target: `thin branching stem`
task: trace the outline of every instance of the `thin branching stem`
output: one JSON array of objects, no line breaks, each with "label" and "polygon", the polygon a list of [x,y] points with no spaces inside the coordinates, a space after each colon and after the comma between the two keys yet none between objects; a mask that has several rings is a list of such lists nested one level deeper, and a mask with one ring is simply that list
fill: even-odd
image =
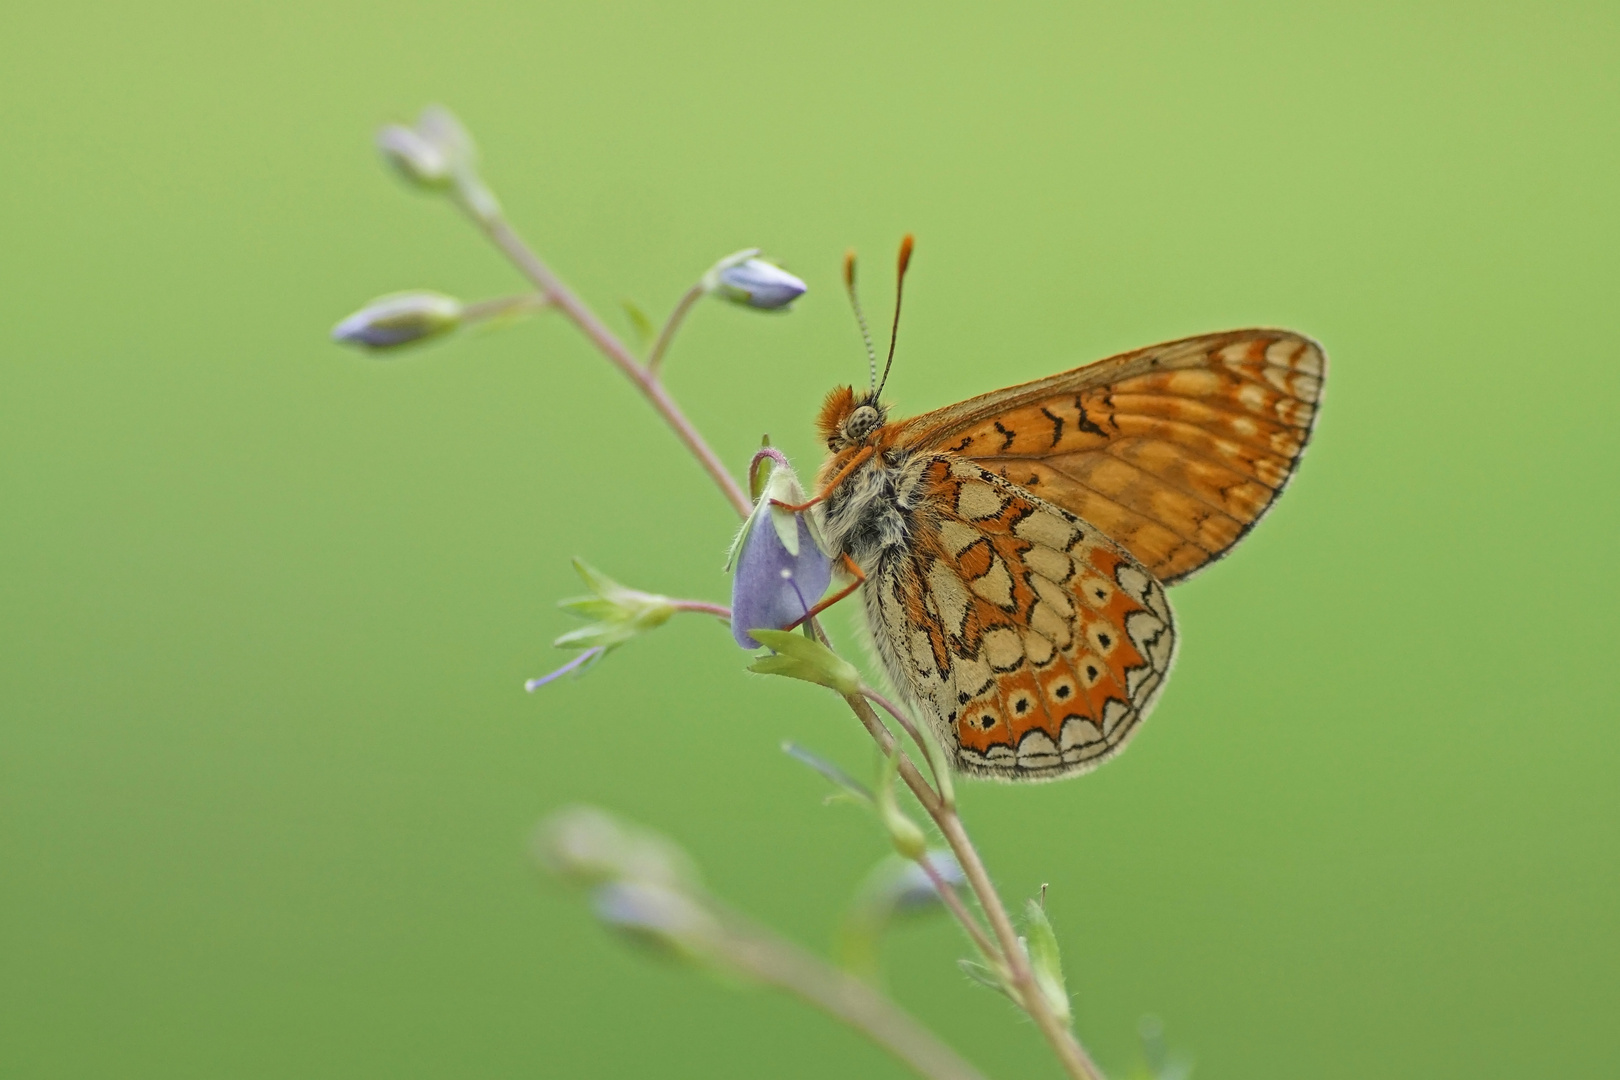
[{"label": "thin branching stem", "polygon": [[789,992],[863,1034],[920,1075],[931,1080],[986,1080],[978,1071],[894,1001],[864,981],[825,962],[769,930],[733,915],[728,918],[732,931],[719,945],[727,962],[761,981]]},{"label": "thin branching stem", "polygon": [[566,286],[500,216],[474,217],[497,246],[531,282],[591,340],[611,363],[636,385],[710,476],[734,508],[745,518],[751,509],[751,502],[721,461],[675,403],[655,373],[647,370],[577,295]]},{"label": "thin branching stem", "polygon": [[659,373],[664,356],[674,336],[689,311],[706,294],[701,282],[691,287],[682,297],[666,321],[648,355],[645,366],[647,372],[656,377]]},{"label": "thin branching stem", "polygon": [[[988,922],[1021,1007],[1034,1019],[1072,1080],[1104,1080],[1103,1075],[1070,1030],[1054,1013],[1037,987],[1032,970],[1012,922],[954,807],[947,804],[905,755],[900,755],[899,774],[936,824],[956,858]],[[643,366],[630,351],[550,269],[497,213],[472,218],[530,281],[593,342],[606,358],[636,385],[714,481],[739,515],[746,518],[753,508],[750,499],[665,390],[655,371]],[[760,977],[790,989],[863,1031],[920,1070],[918,1062],[898,1047],[916,1034],[891,1023],[875,1023],[873,1018],[896,1013],[914,1026],[915,1022],[891,1002],[855,979],[864,994],[881,999],[881,1009],[868,999],[864,1005],[877,1011],[864,1014],[845,1007],[831,986],[818,985],[812,997],[802,992],[810,985],[790,986],[761,970]],[[893,753],[894,738],[863,695],[845,695],[848,705],[884,753]],[[661,357],[684,314],[679,304],[655,347],[655,356]],[[979,1075],[947,1049],[946,1053],[966,1072],[923,1072],[929,1077],[975,1077]],[[787,963],[787,953],[766,953],[777,961]],[[908,723],[908,734],[921,738]]]}]

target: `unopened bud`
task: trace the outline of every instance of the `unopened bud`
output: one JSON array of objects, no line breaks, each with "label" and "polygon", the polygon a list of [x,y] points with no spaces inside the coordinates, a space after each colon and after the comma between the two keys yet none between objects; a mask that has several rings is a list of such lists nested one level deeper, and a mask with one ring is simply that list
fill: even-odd
[{"label": "unopened bud", "polygon": [[685,852],[664,836],[623,823],[602,810],[587,806],[574,806],[555,812],[542,823],[534,842],[533,853],[542,866],[560,878],[579,884],[598,884],[610,881],[635,881],[679,889],[693,887],[697,880],[696,870]]},{"label": "unopened bud", "polygon": [[807,285],[800,279],[770,262],[758,257],[759,249],[747,249],[720,260],[703,278],[704,291],[733,303],[763,310],[783,310],[807,291]]},{"label": "unopened bud", "polygon": [[879,816],[896,852],[905,859],[914,861],[925,857],[927,850],[926,836],[920,827],[900,809],[896,797],[896,781],[902,752],[896,744],[887,757],[881,772],[875,800]]},{"label": "unopened bud", "polygon": [[464,309],[461,302],[447,295],[425,290],[387,295],[378,299],[341,321],[332,330],[332,340],[373,350],[384,350],[425,341],[452,331],[461,325]]},{"label": "unopened bud", "polygon": [[409,183],[432,190],[441,190],[450,186],[454,180],[451,163],[444,151],[414,129],[395,123],[379,129],[376,139],[376,146],[386,162],[391,166]]},{"label": "unopened bud", "polygon": [[716,918],[691,896],[658,884],[630,881],[605,884],[593,894],[592,905],[596,915],[604,924],[637,942],[691,961],[707,961],[715,959],[717,947],[724,939],[724,931]]}]

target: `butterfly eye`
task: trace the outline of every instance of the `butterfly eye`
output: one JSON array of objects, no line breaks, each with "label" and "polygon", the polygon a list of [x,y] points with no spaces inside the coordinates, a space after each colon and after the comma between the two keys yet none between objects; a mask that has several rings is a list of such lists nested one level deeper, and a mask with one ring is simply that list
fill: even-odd
[{"label": "butterfly eye", "polygon": [[864,441],[867,436],[883,424],[879,410],[869,405],[862,405],[853,411],[844,425],[844,435],[846,440],[857,443]]}]

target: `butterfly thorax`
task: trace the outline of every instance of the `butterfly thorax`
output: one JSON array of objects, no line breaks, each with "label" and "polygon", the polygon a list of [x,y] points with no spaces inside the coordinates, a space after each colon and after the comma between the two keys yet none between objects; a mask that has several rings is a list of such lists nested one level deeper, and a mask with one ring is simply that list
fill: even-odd
[{"label": "butterfly thorax", "polygon": [[[922,513],[924,469],[930,455],[907,449],[880,446],[829,491],[821,506],[821,524],[832,554],[848,553],[865,572],[873,569],[885,554],[899,554],[909,549],[915,533],[918,513]],[[831,457],[823,468],[822,481],[836,475],[863,448],[853,447]]]}]

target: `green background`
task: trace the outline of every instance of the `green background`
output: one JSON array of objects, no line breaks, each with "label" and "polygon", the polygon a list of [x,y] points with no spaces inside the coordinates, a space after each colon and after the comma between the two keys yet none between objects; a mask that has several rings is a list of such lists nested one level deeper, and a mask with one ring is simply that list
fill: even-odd
[{"label": "green background", "polygon": [[[865,771],[871,751],[839,703],[809,686],[752,676],[721,626],[688,616],[617,652],[588,677],[525,696],[521,682],[556,665],[574,554],[635,585],[720,600],[731,512],[634,393],[561,320],[545,319],[378,363],[328,343],[329,325],[375,294],[421,286],[479,298],[516,289],[519,279],[450,209],[404,190],[377,166],[371,130],[442,99],[468,122],[516,225],[619,328],[624,296],[659,316],[714,257],[759,244],[807,279],[812,291],[787,318],[705,304],[671,353],[671,389],[735,467],[767,431],[809,472],[818,458],[809,423],[826,388],[865,374],[836,273],[846,246],[867,254],[869,305],[884,320],[892,245],[909,229],[919,238],[891,399],[907,414],[1158,340],[1252,323],[1292,326],[1323,340],[1334,361],[1318,438],[1277,512],[1226,562],[1173,594],[1183,629],[1177,677],[1129,754],[1085,779],[1029,788],[969,785],[963,811],[1010,900],[1047,883],[1084,1039],[1116,1073],[1133,1061],[1137,1017],[1156,1012],[1205,1079],[1600,1075],[1612,1068],[1620,954],[1614,660],[1620,378],[1611,342],[1620,269],[1618,8],[1611,4],[565,5],[484,1],[454,4],[11,4],[0,49],[0,506],[0,1072],[9,1077],[901,1076],[881,1052],[793,1002],[647,961],[595,927],[578,897],[542,882],[525,855],[532,823],[560,804],[593,801],[665,830],[693,850],[720,894],[818,948],[884,841],[857,810],[821,805],[825,784],[777,751],[789,737]],[[903,931],[888,948],[893,992],[994,1077],[1058,1075],[1031,1025],[956,973],[957,932],[943,921]]]}]

